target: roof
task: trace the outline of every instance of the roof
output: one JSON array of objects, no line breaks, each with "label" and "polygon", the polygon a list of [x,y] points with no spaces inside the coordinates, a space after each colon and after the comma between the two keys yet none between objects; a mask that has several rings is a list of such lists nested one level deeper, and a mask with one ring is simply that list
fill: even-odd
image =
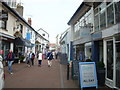
[{"label": "roof", "polygon": [[90,6],[91,2],[82,2],[82,3],[76,11],[68,22],[67,24],[69,25],[73,24],[78,20],[90,9],[91,5]]},{"label": "roof", "polygon": [[13,9],[8,6],[5,2],[2,2],[3,5],[7,8],[14,14],[22,21],[33,30],[36,32],[33,28],[34,27],[31,27],[28,23],[23,17],[18,14],[18,12],[17,12]]},{"label": "roof", "polygon": [[20,19],[22,21],[30,28],[38,34],[44,39],[49,42],[49,40],[48,40],[43,37],[35,30],[34,29],[23,17],[18,14],[18,12],[17,12],[13,9],[8,6],[5,2],[2,2],[2,4],[14,14],[19,18],[17,19]]}]

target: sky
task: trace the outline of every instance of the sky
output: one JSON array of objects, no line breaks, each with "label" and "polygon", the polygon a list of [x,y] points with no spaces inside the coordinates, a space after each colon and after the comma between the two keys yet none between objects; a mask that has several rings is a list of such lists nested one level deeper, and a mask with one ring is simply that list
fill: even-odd
[{"label": "sky", "polygon": [[46,32],[49,33],[49,34],[50,38],[49,36],[50,43],[55,43],[56,41],[55,37],[56,39],[57,34],[59,34],[63,32],[69,28],[69,26],[67,24],[70,19],[78,8],[83,0],[19,0],[23,3],[24,9],[24,18],[27,20],[28,17],[31,17],[32,19],[32,27],[36,30],[40,29],[41,28],[46,31]]}]

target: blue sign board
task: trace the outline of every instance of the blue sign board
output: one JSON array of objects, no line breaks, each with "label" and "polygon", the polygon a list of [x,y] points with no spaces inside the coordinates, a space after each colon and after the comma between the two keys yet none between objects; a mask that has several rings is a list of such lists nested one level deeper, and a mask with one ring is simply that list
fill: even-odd
[{"label": "blue sign board", "polygon": [[28,40],[32,39],[31,38],[31,33],[27,33],[26,38]]},{"label": "blue sign board", "polygon": [[80,72],[79,70],[80,74],[80,86],[81,88],[90,87],[94,87],[98,88],[97,78],[96,71],[95,62],[79,62],[79,68]]}]

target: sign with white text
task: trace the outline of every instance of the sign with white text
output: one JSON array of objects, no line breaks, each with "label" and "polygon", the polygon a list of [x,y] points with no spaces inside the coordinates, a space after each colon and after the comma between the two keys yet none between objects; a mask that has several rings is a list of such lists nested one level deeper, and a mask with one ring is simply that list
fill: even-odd
[{"label": "sign with white text", "polygon": [[94,87],[98,88],[97,79],[96,71],[95,62],[79,62],[80,78],[80,86],[81,88],[88,87]]}]

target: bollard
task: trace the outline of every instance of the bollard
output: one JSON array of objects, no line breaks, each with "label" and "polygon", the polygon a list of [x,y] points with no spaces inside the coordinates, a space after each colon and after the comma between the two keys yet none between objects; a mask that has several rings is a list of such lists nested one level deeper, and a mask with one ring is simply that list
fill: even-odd
[{"label": "bollard", "polygon": [[67,65],[67,80],[69,80],[69,62]]}]

